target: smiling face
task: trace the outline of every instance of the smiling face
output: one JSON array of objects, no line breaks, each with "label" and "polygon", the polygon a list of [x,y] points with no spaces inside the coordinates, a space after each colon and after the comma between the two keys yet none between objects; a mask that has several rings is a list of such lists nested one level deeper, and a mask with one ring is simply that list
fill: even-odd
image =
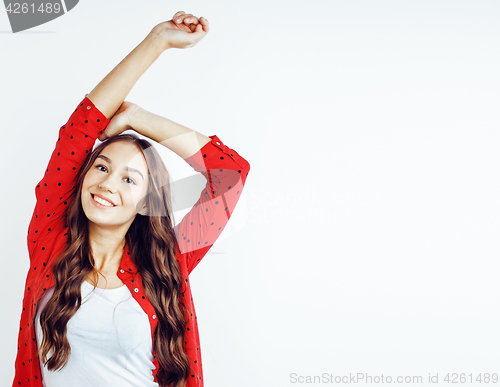
[{"label": "smiling face", "polygon": [[[81,201],[84,212],[90,222],[101,227],[125,227],[127,231],[138,212],[144,213],[142,201],[147,193],[148,183],[148,168],[144,156],[138,147],[128,142],[118,141],[111,144],[104,148],[85,175],[81,192]],[[142,207],[137,207],[140,202]]]}]

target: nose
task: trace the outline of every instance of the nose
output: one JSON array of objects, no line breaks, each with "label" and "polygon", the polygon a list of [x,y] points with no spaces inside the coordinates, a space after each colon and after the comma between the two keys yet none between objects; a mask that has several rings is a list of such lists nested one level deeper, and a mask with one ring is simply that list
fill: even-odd
[{"label": "nose", "polygon": [[116,185],[113,180],[112,176],[109,176],[109,177],[102,181],[98,186],[100,189],[105,190],[113,194],[117,192]]}]

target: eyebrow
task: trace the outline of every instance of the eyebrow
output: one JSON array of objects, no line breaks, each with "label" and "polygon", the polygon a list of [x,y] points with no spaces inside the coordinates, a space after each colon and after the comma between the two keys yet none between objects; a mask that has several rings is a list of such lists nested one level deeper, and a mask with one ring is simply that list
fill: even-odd
[{"label": "eyebrow", "polygon": [[[141,172],[138,170],[137,169],[126,166],[125,167],[124,169],[128,171],[138,173],[144,181],[144,178]],[[106,156],[104,155],[100,155],[96,157],[98,158],[102,158],[103,159],[110,164],[112,164],[112,160]]]}]

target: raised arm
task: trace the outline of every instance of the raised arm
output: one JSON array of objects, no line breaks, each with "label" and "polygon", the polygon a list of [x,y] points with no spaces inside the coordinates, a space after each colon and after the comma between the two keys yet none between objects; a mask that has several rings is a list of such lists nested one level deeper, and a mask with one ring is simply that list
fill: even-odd
[{"label": "raised arm", "polygon": [[211,140],[207,136],[176,123],[168,119],[149,112],[130,102],[124,102],[124,99],[138,79],[159,56],[164,51],[170,48],[181,48],[192,47],[208,33],[209,29],[208,21],[204,17],[199,18],[181,11],[175,14],[172,21],[162,23],[155,27],[147,37],[114,69],[99,84],[87,97],[109,118],[113,115],[112,120],[99,138],[102,141],[109,137],[116,136],[126,130],[131,129],[165,146],[184,159],[189,158]]},{"label": "raised arm", "polygon": [[[166,147],[184,159],[193,155],[198,151],[206,144],[212,140],[205,135],[177,123],[166,118],[159,116],[139,107],[139,106],[126,102],[126,110],[131,110],[130,119],[130,127],[141,135],[145,136]],[[113,120],[110,125],[114,124]]]},{"label": "raised arm", "polygon": [[[179,261],[186,266],[188,274],[195,268],[223,231],[239,199],[250,168],[249,163],[234,150],[228,147],[216,136],[209,137],[163,117],[154,114],[130,102],[121,102],[137,79],[158,56],[163,44],[172,48],[172,41],[168,39],[156,44],[159,35],[153,30],[151,35],[143,42],[99,84],[96,90],[104,91],[100,102],[91,94],[89,98],[98,104],[102,103],[101,109],[109,108],[110,113],[121,103],[103,134],[98,138],[102,140],[108,137],[115,136],[126,130],[131,129],[168,148],[185,160],[192,168],[203,175],[207,181],[205,188],[201,192],[199,199],[189,212],[175,228]],[[191,19],[190,30],[202,37],[208,32],[208,23],[205,19],[182,15],[185,19]],[[123,77],[125,81],[118,86],[121,94],[118,96],[104,92],[108,87],[114,88],[113,84]],[[178,42],[192,37],[187,34],[178,36]],[[170,29],[166,32],[180,32]]]},{"label": "raised arm", "polygon": [[189,212],[175,228],[180,258],[185,261],[189,274],[196,267],[221,234],[228,222],[242,193],[250,168],[249,163],[238,153],[224,144],[216,135],[210,137],[210,141],[197,152],[185,160],[194,170],[202,174],[207,182],[198,200]]},{"label": "raised arm", "polygon": [[179,253],[179,258],[183,259],[189,273],[194,269],[221,234],[229,219],[241,195],[250,167],[249,163],[234,150],[228,147],[216,136],[208,137],[196,131],[145,110],[134,104],[125,102],[108,126],[117,129],[118,125],[128,127],[168,148],[181,157],[196,171],[202,174],[206,180],[206,184],[198,200],[189,212],[175,228]]},{"label": "raised arm", "polygon": [[74,179],[87,155],[91,151],[96,139],[104,140],[109,135],[109,129],[115,128],[120,117],[113,117],[113,126],[109,120],[122,104],[125,97],[139,78],[161,53],[167,49],[192,47],[208,33],[208,22],[181,11],[175,14],[173,20],[161,23],[154,27],[146,38],[94,88],[80,103],[70,117],[67,123],[60,128],[57,142],[43,177],[35,189],[36,204],[28,230],[28,246],[31,259],[52,250],[46,242],[53,239],[50,235],[64,226],[63,215],[74,187]]},{"label": "raised arm", "polygon": [[[161,23],[154,27],[144,40],[107,75],[87,96],[94,104],[107,118],[111,118],[123,103],[126,97],[139,78],[164,51],[171,48],[183,48],[194,47],[208,32],[208,22],[203,16],[199,19],[190,14],[179,11],[174,16],[172,20]],[[105,133],[101,140],[110,136]]]}]

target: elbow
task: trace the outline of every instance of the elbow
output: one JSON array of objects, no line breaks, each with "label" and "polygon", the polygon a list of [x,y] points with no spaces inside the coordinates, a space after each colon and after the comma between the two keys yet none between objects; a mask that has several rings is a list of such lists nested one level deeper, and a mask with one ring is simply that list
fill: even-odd
[{"label": "elbow", "polygon": [[250,170],[250,166],[249,162],[245,159],[242,158],[241,162],[240,163],[241,168],[239,171],[239,173],[244,184]]}]

